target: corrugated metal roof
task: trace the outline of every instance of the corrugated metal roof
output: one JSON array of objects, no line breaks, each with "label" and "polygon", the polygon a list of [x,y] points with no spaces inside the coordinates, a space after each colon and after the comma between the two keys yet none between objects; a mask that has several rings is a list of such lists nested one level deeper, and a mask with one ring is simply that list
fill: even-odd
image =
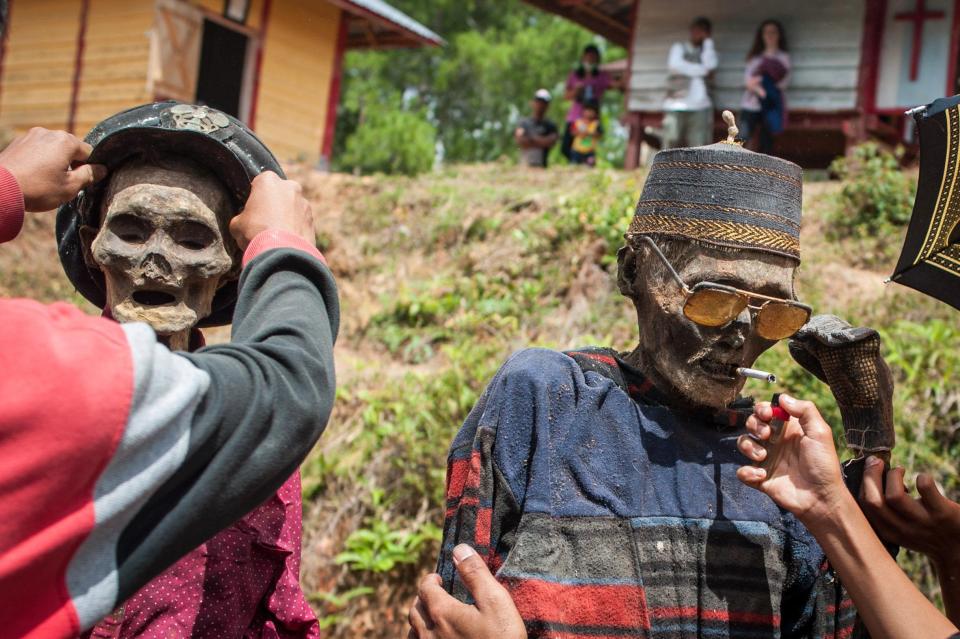
[{"label": "corrugated metal roof", "polygon": [[524,0],[524,2],[572,21],[594,32],[623,47],[629,46],[633,17],[638,0]]},{"label": "corrugated metal roof", "polygon": [[352,5],[362,10],[372,13],[404,30],[409,32],[417,38],[436,45],[441,45],[445,42],[440,36],[401,11],[381,0],[345,0],[345,4]]}]

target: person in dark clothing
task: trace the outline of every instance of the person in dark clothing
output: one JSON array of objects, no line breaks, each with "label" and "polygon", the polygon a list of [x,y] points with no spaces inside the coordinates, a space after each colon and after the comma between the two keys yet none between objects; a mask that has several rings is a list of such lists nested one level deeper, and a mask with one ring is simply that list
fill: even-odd
[{"label": "person in dark clothing", "polygon": [[520,150],[522,160],[527,166],[547,168],[549,152],[556,143],[558,136],[558,130],[556,124],[545,116],[551,101],[551,94],[545,89],[538,89],[535,94],[531,104],[532,115],[520,120],[513,134]]}]

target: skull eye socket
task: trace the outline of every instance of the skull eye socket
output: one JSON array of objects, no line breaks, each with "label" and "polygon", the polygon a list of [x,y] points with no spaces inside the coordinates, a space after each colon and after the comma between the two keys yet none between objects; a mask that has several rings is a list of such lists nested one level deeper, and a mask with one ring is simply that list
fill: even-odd
[{"label": "skull eye socket", "polygon": [[216,236],[215,232],[205,225],[198,223],[189,221],[185,221],[176,225],[172,232],[172,236],[175,242],[180,246],[187,249],[198,251],[210,247],[216,240]]},{"label": "skull eye socket", "polygon": [[112,233],[125,242],[136,244],[141,244],[147,241],[154,231],[153,227],[148,221],[130,214],[121,214],[112,218],[109,223],[109,228]]}]

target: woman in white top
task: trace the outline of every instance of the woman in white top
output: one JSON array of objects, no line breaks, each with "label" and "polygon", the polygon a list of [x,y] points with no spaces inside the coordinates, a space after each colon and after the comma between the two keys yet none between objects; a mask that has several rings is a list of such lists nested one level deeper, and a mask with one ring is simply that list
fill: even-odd
[{"label": "woman in white top", "polygon": [[756,32],[755,38],[747,57],[745,73],[745,90],[741,104],[741,137],[748,143],[755,132],[759,131],[759,152],[772,153],[774,136],[781,132],[785,123],[786,109],[785,90],[790,78],[791,63],[787,48],[787,40],[783,26],[778,20],[768,19],[761,23]]}]

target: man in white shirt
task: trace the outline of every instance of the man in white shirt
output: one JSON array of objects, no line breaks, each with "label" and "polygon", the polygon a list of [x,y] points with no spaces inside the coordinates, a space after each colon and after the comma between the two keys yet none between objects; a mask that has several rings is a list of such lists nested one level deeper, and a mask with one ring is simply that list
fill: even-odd
[{"label": "man in white shirt", "polygon": [[710,143],[712,138],[713,110],[707,84],[718,64],[718,59],[711,35],[712,24],[706,17],[698,17],[690,24],[690,38],[688,42],[675,42],[670,49],[668,63],[667,94],[664,104],[663,135],[663,148],[703,146]]}]

